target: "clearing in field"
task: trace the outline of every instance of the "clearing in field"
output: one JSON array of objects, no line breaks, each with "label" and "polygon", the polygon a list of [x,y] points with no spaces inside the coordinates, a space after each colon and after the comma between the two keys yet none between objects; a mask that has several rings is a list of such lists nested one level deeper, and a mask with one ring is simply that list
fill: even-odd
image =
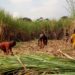
[{"label": "clearing in field", "polygon": [[[1,64],[0,65],[1,65],[0,72],[4,74],[8,74],[8,75],[12,73],[16,74],[20,74],[19,73],[21,74],[23,73],[26,75],[44,75],[59,74],[57,75],[61,74],[66,75],[74,74],[75,69],[74,62],[75,64],[75,60],[70,59],[68,58],[58,51],[59,48],[60,50],[74,58],[75,58],[75,50],[73,50],[70,44],[65,42],[66,41],[60,40],[50,40],[48,41],[48,45],[46,46],[42,49],[39,48],[37,44],[37,40],[33,41],[25,42],[17,42],[17,44],[13,50],[14,54],[15,54],[20,58],[21,62],[25,65],[26,69],[26,71],[25,74],[23,70],[22,67],[23,67],[21,63],[19,63],[15,56],[4,56],[2,52],[2,50],[0,56],[1,56],[0,59]],[[7,66],[4,66],[5,65]]]}]

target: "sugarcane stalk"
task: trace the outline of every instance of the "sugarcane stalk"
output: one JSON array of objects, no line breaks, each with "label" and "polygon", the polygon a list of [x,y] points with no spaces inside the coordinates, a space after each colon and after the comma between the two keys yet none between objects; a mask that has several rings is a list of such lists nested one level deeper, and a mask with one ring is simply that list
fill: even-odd
[{"label": "sugarcane stalk", "polygon": [[26,67],[25,64],[23,64],[19,57],[16,55],[14,55],[17,59],[20,64],[21,64],[24,69],[24,71],[26,71]]},{"label": "sugarcane stalk", "polygon": [[75,58],[74,58],[67,54],[63,52],[59,49],[56,51],[58,51],[62,54],[69,59],[75,60]]}]

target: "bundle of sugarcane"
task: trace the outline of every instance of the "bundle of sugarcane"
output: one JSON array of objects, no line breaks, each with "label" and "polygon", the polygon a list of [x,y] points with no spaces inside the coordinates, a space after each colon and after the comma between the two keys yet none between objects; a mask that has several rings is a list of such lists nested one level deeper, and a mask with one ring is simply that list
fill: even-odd
[{"label": "bundle of sugarcane", "polygon": [[58,70],[59,73],[70,72],[74,72],[75,70],[75,61],[73,60],[67,59],[57,58],[52,56],[46,55],[40,54],[42,55],[24,55],[18,56],[21,62],[22,63],[19,63],[15,56],[5,57],[0,57],[0,72],[2,73],[9,72],[17,70],[22,69],[23,65],[21,64],[25,64],[25,66],[28,70],[28,68],[31,69],[31,68],[34,69],[35,67],[35,70],[43,70],[43,71],[47,70],[51,72],[51,71],[55,72],[53,71],[57,72]]}]

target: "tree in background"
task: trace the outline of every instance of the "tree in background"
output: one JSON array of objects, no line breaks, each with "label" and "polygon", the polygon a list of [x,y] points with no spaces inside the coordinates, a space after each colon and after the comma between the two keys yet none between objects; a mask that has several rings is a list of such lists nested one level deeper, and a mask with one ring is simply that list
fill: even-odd
[{"label": "tree in background", "polygon": [[75,18],[75,0],[66,0],[66,1],[68,5],[68,10],[72,18]]}]

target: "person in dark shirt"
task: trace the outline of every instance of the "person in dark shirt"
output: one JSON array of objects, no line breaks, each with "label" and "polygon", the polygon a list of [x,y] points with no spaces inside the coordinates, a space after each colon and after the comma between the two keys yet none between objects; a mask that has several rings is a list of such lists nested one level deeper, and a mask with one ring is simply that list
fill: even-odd
[{"label": "person in dark shirt", "polygon": [[65,33],[66,38],[66,42],[68,42],[69,38],[69,33],[67,29],[66,31],[66,35]]},{"label": "person in dark shirt", "polygon": [[38,44],[38,45],[40,48],[44,48],[45,44],[46,46],[48,42],[48,39],[45,33],[43,32],[42,32],[39,37]]}]

